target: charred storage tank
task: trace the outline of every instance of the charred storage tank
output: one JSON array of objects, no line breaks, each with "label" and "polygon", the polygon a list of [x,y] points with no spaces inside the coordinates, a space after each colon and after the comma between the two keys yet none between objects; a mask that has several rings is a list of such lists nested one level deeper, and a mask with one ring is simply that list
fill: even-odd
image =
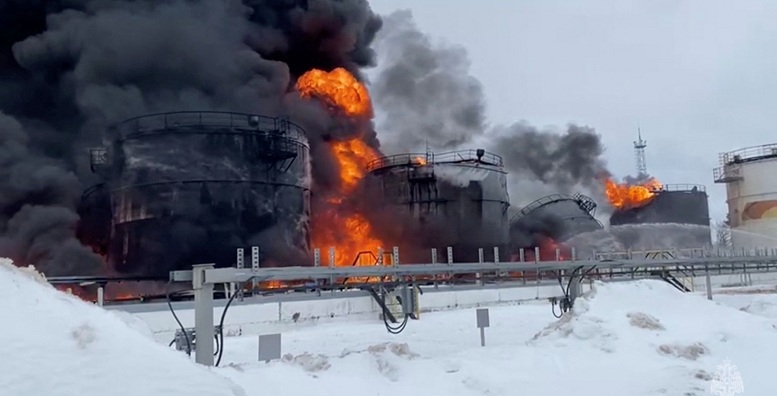
[{"label": "charred storage tank", "polygon": [[440,153],[402,154],[377,159],[368,165],[369,172],[378,183],[385,202],[400,208],[400,213],[412,219],[415,227],[406,229],[401,245],[405,247],[404,257],[414,261],[429,260],[430,248],[438,248],[440,261],[446,261],[446,247],[453,247],[453,259],[457,262],[474,262],[478,260],[478,249],[483,247],[488,259],[492,259],[494,246],[505,252],[509,240],[507,211],[509,200],[502,157],[479,149]]},{"label": "charred storage tank", "polygon": [[715,183],[726,183],[728,213],[728,223],[732,230],[731,237],[731,242],[734,247],[740,249],[771,247],[777,247],[777,144],[771,144],[746,148],[726,153],[720,155],[721,166],[714,170]]},{"label": "charred storage tank", "polygon": [[541,198],[524,207],[513,216],[510,221],[510,236],[511,248],[514,252],[521,248],[539,247],[540,238],[550,238],[557,242],[563,242],[579,234],[603,229],[603,225],[593,217],[597,204],[589,197],[579,194],[571,196],[555,194]]},{"label": "charred storage tank", "polygon": [[124,121],[109,130],[107,148],[92,150],[92,169],[106,180],[102,188],[110,198],[110,237],[106,248],[109,261],[118,272],[148,275],[166,275],[169,270],[199,263],[215,263],[219,266],[231,265],[235,260],[235,248],[259,245],[265,258],[274,259],[275,264],[283,265],[283,259],[306,254],[309,243],[310,182],[309,149],[302,129],[288,120],[257,115],[220,112],[178,112],[144,116]]},{"label": "charred storage tank", "polygon": [[673,247],[684,248],[694,248],[706,246],[711,244],[710,220],[707,194],[704,185],[680,184],[663,185],[660,190],[654,191],[655,197],[644,205],[639,207],[615,211],[610,218],[610,226],[653,224],[662,224],[666,227],[656,227],[654,234],[662,234],[649,236],[645,234],[651,234],[651,229],[635,230],[632,237],[624,236],[624,242],[632,247],[650,248],[650,246],[639,246],[638,239],[645,241],[659,237],[664,239],[671,238]]}]

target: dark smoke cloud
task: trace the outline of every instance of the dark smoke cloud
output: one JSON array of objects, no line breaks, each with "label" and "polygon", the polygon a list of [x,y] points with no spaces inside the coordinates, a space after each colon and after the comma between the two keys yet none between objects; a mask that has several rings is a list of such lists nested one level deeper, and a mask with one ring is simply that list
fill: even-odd
[{"label": "dark smoke cloud", "polygon": [[73,233],[78,219],[75,210],[80,193],[80,184],[76,176],[54,160],[43,157],[29,149],[27,135],[19,122],[0,112],[0,202],[0,256],[12,258],[19,264],[34,264],[47,275],[64,275],[76,268],[87,274],[100,270],[100,258],[78,242]]},{"label": "dark smoke cloud", "polygon": [[510,239],[511,250],[514,252],[522,248],[534,247],[540,245],[544,238],[551,237],[562,234],[565,226],[564,220],[550,213],[544,213],[539,216],[533,216],[527,221],[525,220],[511,225],[510,229],[511,241]]},{"label": "dark smoke cloud", "polygon": [[511,196],[515,203],[527,203],[544,195],[556,193],[564,194],[585,193],[593,195],[599,202],[603,197],[603,179],[609,175],[603,157],[604,149],[600,137],[594,129],[586,126],[570,125],[563,131],[548,129],[541,130],[524,122],[505,127],[501,125],[489,131],[488,147],[503,156],[506,168],[510,172]]},{"label": "dark smoke cloud", "polygon": [[[603,156],[604,148],[600,137],[593,128],[580,125],[570,125],[565,128],[537,128],[525,122],[504,126],[489,127],[485,120],[485,100],[481,83],[470,74],[468,54],[463,48],[438,44],[416,27],[410,11],[398,11],[384,18],[384,29],[378,34],[376,45],[381,67],[372,84],[372,91],[380,119],[381,143],[393,153],[423,150],[427,142],[433,151],[482,147],[503,157],[508,176],[508,186],[513,212],[537,199],[552,194],[571,194],[580,193],[591,196],[598,202],[606,202],[604,191],[604,178],[609,176]],[[512,228],[512,245],[520,247],[533,246],[547,236],[563,233],[564,222],[552,216],[536,217],[532,223]]]},{"label": "dark smoke cloud", "polygon": [[383,122],[378,124],[383,146],[393,153],[422,150],[428,141],[433,150],[469,148],[482,142],[487,149],[504,157],[506,167],[511,173],[509,177],[510,190],[514,205],[524,205],[547,194],[582,192],[598,198],[603,197],[602,176],[608,174],[603,156],[604,149],[600,137],[594,129],[586,126],[570,125],[563,131],[554,128],[539,129],[524,122],[506,126],[487,127],[485,120],[485,97],[480,82],[470,74],[468,54],[464,48],[438,44],[417,28],[409,10],[396,12],[384,18],[384,27],[378,35],[375,46],[379,56],[381,67],[372,84],[372,94]]},{"label": "dark smoke cloud", "polygon": [[[364,0],[288,0],[272,1],[250,0],[0,0],[0,110],[9,115],[2,118],[2,162],[12,165],[4,167],[0,203],[0,236],[2,252],[45,266],[44,273],[85,272],[93,266],[75,252],[89,252],[72,238],[78,218],[73,211],[83,188],[98,181],[89,171],[87,147],[98,145],[107,124],[147,113],[188,110],[223,110],[299,117],[310,136],[314,167],[331,161],[319,146],[327,138],[343,136],[365,128],[352,128],[289,93],[296,77],[309,69],[343,67],[354,72],[375,62],[370,45],[382,23]],[[328,176],[337,171],[330,166],[316,167],[316,176],[324,187]],[[254,240],[265,241],[266,235],[255,235]]]},{"label": "dark smoke cloud", "polygon": [[485,103],[482,85],[469,73],[470,61],[464,47],[436,44],[426,35],[418,30],[410,11],[398,11],[384,18],[384,27],[378,35],[375,45],[381,59],[381,71],[372,84],[371,91],[383,121],[378,124],[383,145],[393,152],[423,152],[427,143],[434,150],[454,149],[469,142],[473,136],[481,134],[485,131]]}]

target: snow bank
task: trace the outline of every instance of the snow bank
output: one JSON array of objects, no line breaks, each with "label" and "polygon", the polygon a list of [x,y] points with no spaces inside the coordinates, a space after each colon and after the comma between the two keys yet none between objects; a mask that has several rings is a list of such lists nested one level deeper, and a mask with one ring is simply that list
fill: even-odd
[{"label": "snow bank", "polygon": [[122,317],[54,289],[38,274],[30,269],[15,268],[8,259],[0,259],[0,325],[0,338],[3,342],[3,358],[0,362],[0,394],[5,396],[50,395],[64,396],[117,395],[135,396],[142,395],[225,395],[244,395],[243,390],[229,380],[188,360],[186,356],[154,342],[140,323],[128,316]]},{"label": "snow bank", "polygon": [[486,331],[486,347],[481,347],[473,309],[424,314],[420,320],[411,322],[401,335],[389,335],[377,320],[352,320],[286,329],[283,334],[283,359],[268,364],[256,361],[257,338],[253,336],[229,337],[225,350],[225,362],[230,363],[219,371],[250,391],[260,388],[264,393],[288,396],[328,396],[348,389],[367,394],[395,394],[423,392],[427,396],[468,396],[559,395],[572,393],[579,396],[710,395],[719,367],[729,359],[741,375],[746,395],[776,395],[777,387],[768,364],[777,354],[777,331],[774,320],[708,301],[702,296],[681,293],[660,280],[599,284],[577,301],[574,310],[559,320],[554,319],[547,303],[489,308],[491,326]]},{"label": "snow bank", "polygon": [[[635,364],[645,371],[666,372],[668,387],[657,383],[654,392],[674,392],[681,389],[690,394],[705,394],[713,377],[715,367],[727,360],[739,366],[740,372],[763,373],[759,366],[762,362],[771,360],[777,353],[777,325],[775,321],[709,301],[701,296],[681,293],[666,283],[652,280],[634,282],[596,284],[593,290],[577,300],[572,311],[537,334],[528,344],[548,351],[561,350],[587,354],[593,367],[612,365],[620,360],[625,368]],[[747,394],[774,394],[777,388],[768,377],[756,378],[751,377]],[[707,385],[699,384],[698,380],[706,381]]]},{"label": "snow bank", "polygon": [[738,309],[745,312],[770,318],[777,319],[777,294],[775,288],[743,288],[740,290],[734,290],[723,293],[715,294],[714,299],[718,302]]}]

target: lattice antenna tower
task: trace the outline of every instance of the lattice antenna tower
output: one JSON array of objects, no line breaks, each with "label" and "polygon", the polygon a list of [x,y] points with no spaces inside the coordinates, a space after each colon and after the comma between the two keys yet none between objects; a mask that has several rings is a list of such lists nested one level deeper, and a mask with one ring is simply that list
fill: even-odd
[{"label": "lattice antenna tower", "polygon": [[638,178],[641,178],[647,176],[646,155],[645,150],[647,146],[647,142],[642,139],[641,134],[641,130],[642,129],[638,128],[638,140],[634,142],[634,146],[636,159]]}]

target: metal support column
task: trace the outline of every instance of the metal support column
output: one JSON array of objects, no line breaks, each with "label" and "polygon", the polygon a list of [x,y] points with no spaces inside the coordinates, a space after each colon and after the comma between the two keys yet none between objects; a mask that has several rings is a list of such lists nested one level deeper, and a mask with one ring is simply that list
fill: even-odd
[{"label": "metal support column", "polygon": [[708,300],[712,300],[712,298],[711,277],[710,272],[708,266],[705,266],[705,276],[706,290],[707,298]]},{"label": "metal support column", "polygon": [[568,291],[570,306],[573,306],[576,299],[581,293],[581,277],[578,275],[571,275],[569,282],[569,289]]},{"label": "metal support column", "polygon": [[194,291],[195,336],[197,341],[195,343],[195,362],[208,366],[213,366],[214,362],[214,328],[213,295],[214,283],[207,282],[205,278],[205,271],[214,268],[214,264],[201,264],[192,266],[192,283]]},{"label": "metal support column", "polygon": [[[253,271],[258,270],[260,265],[260,251],[258,246],[252,246],[251,251],[251,257],[252,261],[251,266]],[[252,286],[251,295],[253,296],[256,291],[258,284],[258,280],[254,279],[250,282],[252,282]]]},{"label": "metal support column", "polygon": [[[236,269],[243,269],[245,262],[245,256],[243,248],[237,248],[236,255]],[[238,282],[232,282],[235,294],[236,292],[238,301],[243,301],[244,297],[244,293],[242,285]]]},{"label": "metal support column", "polygon": [[[481,264],[485,263],[484,262],[484,249],[479,247],[478,252],[478,262]],[[482,273],[477,271],[476,276],[476,281],[478,286],[483,286],[482,277]]]},{"label": "metal support column", "polygon": [[[321,265],[321,253],[319,248],[315,248],[314,251],[314,267],[320,267]],[[316,293],[319,296],[321,296],[321,287],[323,283],[321,279],[316,279],[315,281],[317,286]]]}]

